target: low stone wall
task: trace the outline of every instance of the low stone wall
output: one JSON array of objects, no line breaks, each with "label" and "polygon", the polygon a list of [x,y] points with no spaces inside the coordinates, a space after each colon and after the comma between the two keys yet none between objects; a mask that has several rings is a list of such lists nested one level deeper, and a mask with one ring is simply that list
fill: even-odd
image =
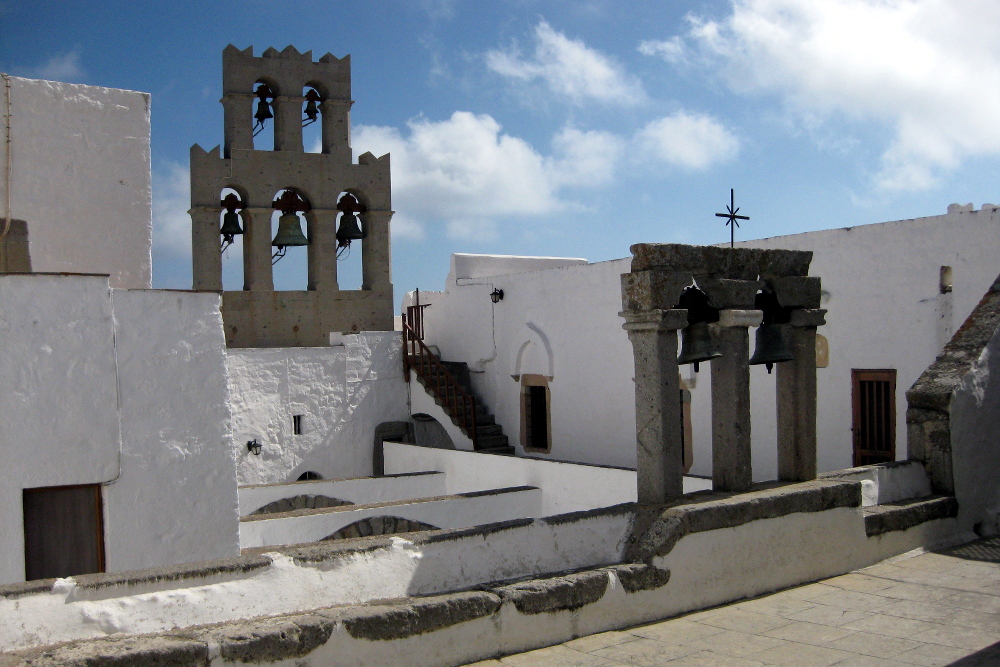
[{"label": "low stone wall", "polygon": [[240,516],[246,516],[271,503],[301,495],[321,495],[355,504],[391,502],[414,498],[438,496],[447,494],[444,473],[430,472],[407,473],[380,477],[367,477],[347,479],[299,481],[285,484],[268,484],[243,486],[239,488]]}]

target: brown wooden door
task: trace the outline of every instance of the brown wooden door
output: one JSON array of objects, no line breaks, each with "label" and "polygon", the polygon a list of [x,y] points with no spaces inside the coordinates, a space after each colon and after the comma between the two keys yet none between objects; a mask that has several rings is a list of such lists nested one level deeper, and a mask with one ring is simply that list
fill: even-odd
[{"label": "brown wooden door", "polygon": [[896,414],[895,403],[896,369],[867,370],[852,369],[853,439],[853,466],[859,466],[887,462],[895,460],[896,438],[895,430]]},{"label": "brown wooden door", "polygon": [[77,575],[104,571],[104,554],[101,491],[100,485],[75,486],[23,489],[23,505],[25,540],[25,578],[29,580]]}]

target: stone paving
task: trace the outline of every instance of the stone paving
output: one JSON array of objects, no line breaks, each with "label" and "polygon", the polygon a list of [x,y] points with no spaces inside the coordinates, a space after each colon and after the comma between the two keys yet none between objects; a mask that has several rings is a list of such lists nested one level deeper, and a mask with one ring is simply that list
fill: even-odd
[{"label": "stone paving", "polygon": [[941,551],[903,556],[835,578],[655,623],[583,637],[559,645],[473,664],[477,667],[605,667],[628,666],[713,667],[875,667],[1000,666],[1000,536]]}]

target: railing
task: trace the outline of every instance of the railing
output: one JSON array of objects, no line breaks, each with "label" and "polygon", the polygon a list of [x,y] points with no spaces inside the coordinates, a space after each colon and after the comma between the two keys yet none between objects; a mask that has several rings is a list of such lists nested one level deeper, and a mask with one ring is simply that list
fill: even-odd
[{"label": "railing", "polygon": [[409,383],[409,373],[411,369],[424,380],[429,389],[443,402],[445,411],[455,418],[460,428],[472,441],[474,451],[478,449],[478,444],[476,424],[476,399],[447,369],[437,356],[433,354],[423,341],[423,309],[427,306],[408,306],[406,314],[402,316],[402,327],[404,370],[405,379]]}]

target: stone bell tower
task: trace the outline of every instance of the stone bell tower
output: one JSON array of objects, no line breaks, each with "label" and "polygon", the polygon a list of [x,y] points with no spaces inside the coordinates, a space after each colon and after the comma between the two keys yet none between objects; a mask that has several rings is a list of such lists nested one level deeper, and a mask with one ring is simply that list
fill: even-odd
[{"label": "stone bell tower", "polygon": [[[222,292],[222,313],[229,347],[327,346],[330,332],[393,329],[389,226],[391,211],[389,154],[378,158],[367,152],[352,163],[349,114],[351,103],[350,56],[339,59],[327,53],[314,63],[311,52],[300,53],[290,45],[280,52],[271,47],[255,58],[252,46],[242,51],[230,44],[223,52],[224,146],[207,151],[195,144],[191,149],[191,205],[194,290],[222,291],[222,244],[243,232],[244,289]],[[291,221],[295,234],[278,234],[291,245],[307,245],[308,285],[304,291],[274,291],[272,263],[285,249],[272,247],[272,213],[282,211],[282,224]],[[349,243],[360,244],[363,265],[361,290],[339,290],[337,275],[337,255]],[[306,153],[303,146],[303,123],[321,122],[322,152]],[[274,132],[273,150],[254,150],[254,131]],[[304,238],[292,216],[305,220]]]}]

